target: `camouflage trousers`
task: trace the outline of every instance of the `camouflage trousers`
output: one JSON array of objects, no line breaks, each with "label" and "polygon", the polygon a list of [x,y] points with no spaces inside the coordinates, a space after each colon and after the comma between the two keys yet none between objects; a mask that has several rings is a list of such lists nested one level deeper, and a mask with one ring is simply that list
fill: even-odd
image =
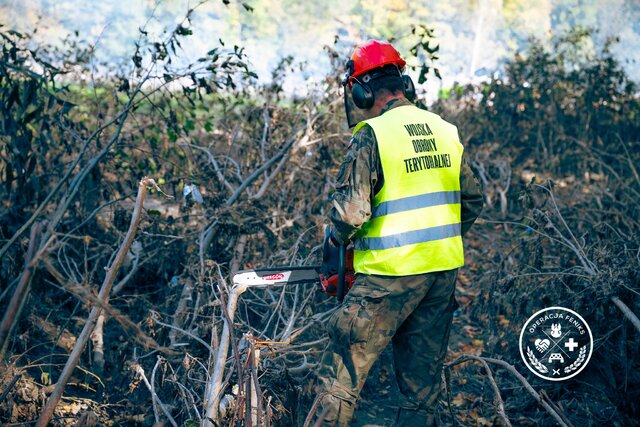
[{"label": "camouflage trousers", "polygon": [[396,377],[401,394],[399,398],[400,412],[404,412],[403,421],[397,425],[429,425],[440,392],[441,372],[443,362],[446,355],[452,315],[456,305],[454,295],[457,270],[398,277],[359,275],[341,307],[328,319],[327,328],[331,342],[323,356],[322,364],[318,373],[319,391],[322,396],[317,414],[324,414],[324,426],[347,426],[352,418],[356,402],[371,367],[390,341],[392,342]]}]

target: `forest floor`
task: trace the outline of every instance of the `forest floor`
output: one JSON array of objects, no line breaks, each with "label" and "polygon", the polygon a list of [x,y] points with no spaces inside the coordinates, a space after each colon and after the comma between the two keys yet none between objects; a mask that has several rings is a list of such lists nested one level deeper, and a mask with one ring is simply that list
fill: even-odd
[{"label": "forest floor", "polygon": [[[466,253],[466,264],[459,273],[457,287],[457,299],[460,305],[454,316],[447,360],[451,360],[463,353],[481,354],[483,350],[483,328],[481,323],[473,319],[469,309],[474,303],[474,297],[480,294],[479,277],[483,274],[482,265],[487,252],[487,236],[484,232],[487,226],[480,224],[465,237]],[[390,345],[383,353],[372,369],[359,401],[353,425],[358,427],[371,426],[391,426],[395,418],[397,407],[396,398],[399,392],[395,378],[392,353]],[[22,375],[15,387],[20,390],[22,403],[14,402],[11,411],[14,415],[22,413],[22,418],[32,418],[36,415],[40,393],[51,388],[43,371],[38,379],[38,367],[34,366],[27,370],[32,376]],[[31,322],[39,319],[40,329],[31,331],[31,337],[23,336],[22,339],[40,339],[45,342],[58,338],[59,345],[68,349],[72,348],[76,338],[69,335],[69,343],[65,345],[66,328],[61,332],[52,325],[63,321],[53,312],[43,313],[30,316]],[[119,390],[126,394],[125,390],[130,386],[130,375],[128,367],[105,372],[104,380],[110,384],[120,384],[110,391],[104,390],[103,399],[112,401]],[[143,410],[136,416],[136,398],[110,409],[122,414],[121,421],[141,421],[146,418]],[[76,412],[82,412],[87,405],[82,406],[81,390],[75,390],[80,393],[75,398],[63,404],[61,410],[74,419]],[[110,353],[126,352],[127,342],[120,337],[111,336],[106,339],[112,343]],[[11,370],[5,370],[0,376],[0,384],[4,390],[18,373]],[[447,412],[446,395],[442,395],[440,419],[448,426],[451,421],[451,415]],[[456,414],[459,422],[471,417],[482,425],[482,418],[472,413]],[[453,400],[461,406],[466,406],[465,400],[473,397],[459,395]],[[78,377],[74,383],[90,384],[95,383],[85,374],[83,378]],[[88,391],[87,398],[94,400],[101,399]],[[49,352],[45,347],[42,352],[42,357],[46,357]],[[456,385],[457,379],[453,381],[454,393]]]}]

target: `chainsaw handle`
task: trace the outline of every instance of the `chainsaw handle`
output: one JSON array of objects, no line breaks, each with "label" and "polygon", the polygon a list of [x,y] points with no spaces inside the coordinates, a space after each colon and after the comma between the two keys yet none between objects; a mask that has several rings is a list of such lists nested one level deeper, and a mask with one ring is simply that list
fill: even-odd
[{"label": "chainsaw handle", "polygon": [[343,301],[345,293],[345,286],[346,264],[346,258],[347,244],[339,244],[339,259],[338,274],[337,297],[338,302],[340,305]]}]

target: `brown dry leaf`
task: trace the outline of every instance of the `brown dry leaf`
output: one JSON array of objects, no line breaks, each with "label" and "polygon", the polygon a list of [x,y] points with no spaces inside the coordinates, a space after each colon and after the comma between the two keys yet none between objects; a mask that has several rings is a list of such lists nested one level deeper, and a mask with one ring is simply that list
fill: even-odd
[{"label": "brown dry leaf", "polygon": [[[464,353],[476,355],[480,355],[481,354],[483,350],[483,345],[482,347],[474,345],[466,344],[462,344],[462,342],[459,346],[460,350]],[[473,340],[476,341],[481,341],[479,340]]]},{"label": "brown dry leaf", "polygon": [[466,403],[467,402],[462,393],[458,393],[452,400],[451,404],[457,407],[464,406]]},{"label": "brown dry leaf", "polygon": [[469,414],[470,417],[475,421],[475,425],[482,426],[492,426],[493,424],[491,421],[484,417],[482,417],[478,416],[477,412],[474,408]]},{"label": "brown dry leaf", "polygon": [[461,307],[467,307],[471,302],[472,304],[472,299],[466,296],[462,295],[457,295],[456,298]]},{"label": "brown dry leaf", "polygon": [[475,350],[473,346],[468,344],[461,343],[460,342],[459,347],[462,353],[471,353]]},{"label": "brown dry leaf", "polygon": [[472,342],[473,345],[477,347],[484,347],[484,341],[479,339],[474,339]]},{"label": "brown dry leaf", "polygon": [[506,316],[502,315],[498,315],[498,321],[500,325],[504,327],[508,327],[510,323],[510,320],[504,317]]},{"label": "brown dry leaf", "polygon": [[29,378],[22,377],[16,385],[16,389],[17,395],[22,401],[27,402],[33,402],[39,399],[39,387]]},{"label": "brown dry leaf", "polygon": [[66,329],[63,329],[60,333],[60,328],[47,320],[35,315],[31,315],[28,320],[39,330],[50,336],[52,341],[55,341],[58,346],[69,352],[74,348],[76,341],[76,337]]},{"label": "brown dry leaf", "polygon": [[467,285],[470,283],[470,280],[468,276],[463,272],[459,272],[458,277],[458,281],[460,284]]},{"label": "brown dry leaf", "polygon": [[477,424],[480,426],[492,426],[494,425],[491,421],[484,417],[478,417],[476,420]]},{"label": "brown dry leaf", "polygon": [[466,325],[462,327],[462,328],[465,335],[470,338],[474,338],[475,336],[481,332],[481,328],[470,325]]}]

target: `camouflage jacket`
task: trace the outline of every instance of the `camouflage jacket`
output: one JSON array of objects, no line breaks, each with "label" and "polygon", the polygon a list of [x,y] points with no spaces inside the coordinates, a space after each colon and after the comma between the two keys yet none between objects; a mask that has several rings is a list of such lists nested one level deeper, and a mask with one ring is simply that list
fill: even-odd
[{"label": "camouflage jacket", "polygon": [[[371,216],[371,202],[375,194],[382,188],[384,181],[383,171],[379,156],[375,135],[371,127],[365,125],[353,137],[339,171],[336,183],[336,189],[332,197],[332,207],[329,215],[334,227],[336,238],[344,242],[350,241],[354,235]],[[466,233],[479,215],[483,206],[483,196],[479,183],[463,156],[460,179],[461,191],[461,212],[462,234]],[[382,110],[381,114],[398,106],[411,104],[408,100],[401,99],[390,103]]]}]

